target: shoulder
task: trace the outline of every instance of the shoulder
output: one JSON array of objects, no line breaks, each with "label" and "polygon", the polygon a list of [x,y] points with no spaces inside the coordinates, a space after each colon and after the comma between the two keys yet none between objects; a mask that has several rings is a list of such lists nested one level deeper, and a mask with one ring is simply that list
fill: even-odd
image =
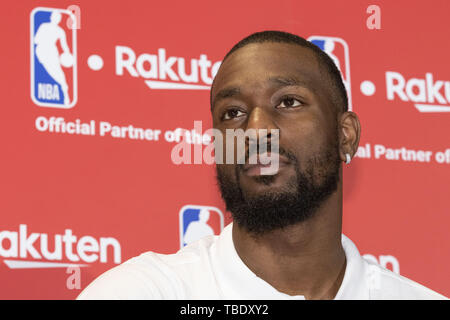
[{"label": "shoulder", "polygon": [[391,271],[371,261],[364,259],[366,264],[367,262],[369,282],[371,283],[370,288],[370,292],[371,299],[407,300],[436,300],[447,299],[446,297],[412,280]]},{"label": "shoulder", "polygon": [[90,299],[186,299],[189,294],[191,285],[196,283],[199,278],[207,281],[207,276],[210,271],[208,266],[209,256],[209,247],[214,244],[215,236],[209,236],[198,241],[182,249],[174,254],[161,254],[153,252],[146,252],[123,263],[105,272],[96,279],[87,287],[83,291],[77,298],[81,300]]}]

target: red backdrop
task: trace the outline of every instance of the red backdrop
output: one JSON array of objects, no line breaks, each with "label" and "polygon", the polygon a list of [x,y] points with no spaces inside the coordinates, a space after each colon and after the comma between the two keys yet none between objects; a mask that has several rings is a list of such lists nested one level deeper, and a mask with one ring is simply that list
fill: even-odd
[{"label": "red backdrop", "polygon": [[[362,132],[358,154],[344,170],[344,231],[357,245],[362,254],[444,295],[450,295],[448,265],[450,261],[448,190],[450,178],[450,85],[448,1],[322,1],[170,1],[11,1],[4,3],[0,29],[2,42],[1,66],[2,110],[0,136],[2,149],[0,195],[0,299],[73,299],[98,275],[117,264],[148,250],[174,254],[180,247],[181,222],[188,217],[185,208],[214,207],[211,220],[217,234],[221,211],[226,224],[231,221],[218,194],[212,165],[175,165],[171,159],[171,132],[177,128],[194,129],[194,121],[202,121],[203,131],[211,127],[208,83],[224,54],[239,40],[253,32],[271,29],[283,30],[336,45],[333,53],[340,62],[351,92],[352,108],[360,117]],[[66,9],[72,5],[79,6],[80,22],[73,31],[67,23],[68,11],[61,11],[62,19],[54,30],[63,30],[74,61],[73,67],[62,68],[67,83],[69,103],[64,106],[61,80],[50,80],[43,70],[58,69],[59,64],[48,51],[42,63],[37,56],[36,32],[53,11],[45,8]],[[378,5],[381,24],[373,30],[367,25],[375,11],[366,12],[371,4]],[[50,50],[62,31],[48,31],[41,46]],[[143,140],[119,127],[152,129]],[[81,286],[68,284],[71,280],[80,275]],[[80,265],[80,272],[65,268],[70,264]],[[58,53],[64,51],[61,43],[56,42]],[[100,129],[108,127],[112,130],[102,135]],[[66,132],[61,132],[64,120]]]}]

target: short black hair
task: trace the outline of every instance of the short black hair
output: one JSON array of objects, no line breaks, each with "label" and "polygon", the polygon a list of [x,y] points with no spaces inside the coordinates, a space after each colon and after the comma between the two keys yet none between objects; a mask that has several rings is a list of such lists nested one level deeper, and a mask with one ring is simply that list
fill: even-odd
[{"label": "short black hair", "polygon": [[[332,88],[333,95],[332,99],[335,104],[337,104],[337,109],[345,112],[348,111],[348,98],[346,89],[340,72],[332,59],[321,49],[312,43],[301,37],[291,33],[280,31],[269,30],[254,33],[243,39],[233,46],[229,52],[225,56],[222,63],[235,51],[249,44],[270,42],[277,43],[287,43],[296,44],[308,48],[313,51],[319,63],[326,70],[330,80],[330,84]],[[210,101],[212,105],[212,89],[211,91]]]}]

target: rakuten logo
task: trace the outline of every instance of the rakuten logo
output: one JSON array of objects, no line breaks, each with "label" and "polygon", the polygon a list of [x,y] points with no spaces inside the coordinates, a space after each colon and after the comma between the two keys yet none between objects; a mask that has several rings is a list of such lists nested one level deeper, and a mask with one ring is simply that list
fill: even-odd
[{"label": "rakuten logo", "polygon": [[221,61],[213,63],[208,59],[206,54],[200,54],[199,59],[191,59],[189,68],[186,65],[186,58],[173,56],[168,57],[166,50],[161,47],[156,54],[143,53],[137,56],[132,48],[124,46],[115,46],[116,71],[116,75],[123,75],[125,72],[134,77],[141,77],[148,80],[144,82],[152,89],[174,89],[197,90],[209,90],[215,75],[220,67]]},{"label": "rakuten logo", "polygon": [[[91,236],[83,236],[78,239],[73,233],[71,229],[66,229],[64,235],[59,234],[55,234],[52,243],[49,245],[49,235],[45,233],[28,233],[28,228],[26,224],[21,224],[18,231],[0,231],[0,256],[6,258],[21,258],[18,260],[5,259],[4,261],[7,266],[12,269],[23,268],[48,268],[77,266],[81,267],[86,265],[78,262],[92,263],[100,260],[101,264],[109,262],[108,249],[112,249],[114,263],[118,264],[121,263],[121,247],[119,242],[114,238],[109,237],[105,238],[101,237],[98,240]],[[30,261],[22,260],[23,259],[32,258],[36,260]],[[55,262],[65,260],[71,263]],[[35,261],[44,259],[47,261]]]},{"label": "rakuten logo", "polygon": [[389,100],[393,100],[397,97],[404,101],[410,101],[415,102],[415,107],[421,112],[450,112],[450,81],[434,81],[432,73],[425,73],[425,79],[413,78],[406,80],[400,73],[389,71],[386,74],[387,98]]}]

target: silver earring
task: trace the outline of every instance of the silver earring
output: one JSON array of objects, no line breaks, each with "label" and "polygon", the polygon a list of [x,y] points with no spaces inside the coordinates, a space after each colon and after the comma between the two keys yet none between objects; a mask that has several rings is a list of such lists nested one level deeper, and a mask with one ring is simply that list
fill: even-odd
[{"label": "silver earring", "polygon": [[347,153],[345,154],[346,158],[345,164],[346,162],[346,164],[350,164],[351,160],[351,157],[349,153]]}]

